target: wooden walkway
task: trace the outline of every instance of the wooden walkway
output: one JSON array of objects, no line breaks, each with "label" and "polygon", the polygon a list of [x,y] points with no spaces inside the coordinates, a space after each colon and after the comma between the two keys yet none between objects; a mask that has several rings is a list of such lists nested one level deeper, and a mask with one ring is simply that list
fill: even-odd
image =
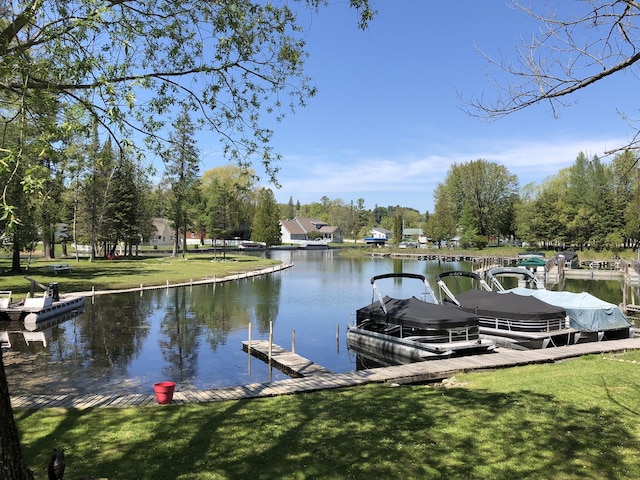
[{"label": "wooden walkway", "polygon": [[[480,370],[504,368],[532,364],[549,363],[590,354],[597,354],[640,349],[640,336],[629,339],[588,343],[535,350],[519,351],[499,348],[494,353],[420,362],[404,365],[341,373],[314,375],[271,382],[206,390],[176,391],[172,404],[203,403],[285,395],[385,382],[402,383],[431,382],[446,379],[458,373]],[[154,394],[105,395],[36,395],[12,396],[11,401],[13,409],[68,408],[86,409],[107,407],[116,408],[144,406],[157,406]]]},{"label": "wooden walkway", "polygon": [[[251,355],[268,363],[271,358],[271,366],[294,378],[308,377],[314,375],[322,375],[331,374],[332,372],[308,359],[287,350],[276,344],[271,344],[271,352],[269,352],[269,341],[265,340],[253,340],[251,343]],[[248,347],[248,341],[242,341],[242,349],[247,353]]]}]

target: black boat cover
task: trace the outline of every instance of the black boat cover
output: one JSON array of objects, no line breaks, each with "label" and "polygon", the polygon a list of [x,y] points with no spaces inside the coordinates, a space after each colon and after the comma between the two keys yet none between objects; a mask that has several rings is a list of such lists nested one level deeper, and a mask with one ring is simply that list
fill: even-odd
[{"label": "black boat cover", "polygon": [[371,319],[393,324],[423,329],[441,329],[461,327],[471,327],[480,325],[478,316],[464,311],[452,305],[444,305],[429,303],[413,297],[406,299],[397,299],[384,296],[383,301],[388,315],[382,310],[379,300],[375,302],[357,310],[356,315],[357,325],[367,319]]},{"label": "black boat cover", "polygon": [[455,296],[463,310],[483,317],[487,317],[526,321],[550,320],[555,318],[563,319],[567,316],[565,308],[551,305],[534,297],[525,297],[510,293],[500,293],[492,291],[484,291],[476,289],[471,289]]}]

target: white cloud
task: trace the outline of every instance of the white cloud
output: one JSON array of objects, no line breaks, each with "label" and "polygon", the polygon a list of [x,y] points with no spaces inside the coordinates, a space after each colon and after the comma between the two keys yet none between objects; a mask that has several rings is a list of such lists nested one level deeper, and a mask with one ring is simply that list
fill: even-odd
[{"label": "white cloud", "polygon": [[604,152],[609,148],[624,144],[625,139],[614,139],[602,140],[590,139],[561,142],[516,142],[512,141],[492,142],[489,147],[486,140],[474,144],[469,142],[456,146],[450,146],[451,155],[443,154],[422,156],[412,153],[391,157],[361,156],[355,151],[341,152],[333,156],[316,154],[312,157],[288,156],[282,163],[280,177],[282,188],[274,193],[280,202],[287,202],[290,197],[303,203],[317,202],[324,196],[334,199],[340,198],[346,202],[364,197],[368,209],[375,205],[398,205],[416,208],[421,211],[433,210],[433,192],[437,185],[444,180],[451,165],[482,159],[501,164],[518,177],[521,186],[530,183],[541,183],[546,178],[573,164],[578,154],[582,151],[589,156],[597,155],[604,159]]}]

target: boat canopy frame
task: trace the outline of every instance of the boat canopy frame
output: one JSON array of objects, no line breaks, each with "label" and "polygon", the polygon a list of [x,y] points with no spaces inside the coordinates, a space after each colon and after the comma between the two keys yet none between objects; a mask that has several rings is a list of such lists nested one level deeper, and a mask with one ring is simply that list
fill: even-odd
[{"label": "boat canopy frame", "polygon": [[403,272],[399,273],[392,273],[382,274],[374,276],[369,280],[372,285],[374,294],[377,298],[385,314],[388,314],[385,304],[384,297],[375,283],[379,280],[391,278],[407,278],[419,280],[423,282],[425,290],[421,295],[421,301],[427,301],[427,296],[430,296],[432,300],[430,303],[438,303],[433,289],[424,275],[412,273],[406,273]]},{"label": "boat canopy frame", "polygon": [[440,291],[444,293],[448,299],[460,307],[461,305],[449,288],[443,279],[447,277],[466,277],[477,281],[482,289],[488,291],[492,291],[491,287],[479,274],[472,272],[456,270],[457,271],[449,271],[438,274],[436,278]]},{"label": "boat canopy frame", "polygon": [[497,277],[497,276],[502,275],[521,276],[525,281],[530,283],[535,286],[535,289],[542,290],[546,290],[545,286],[535,275],[535,274],[525,267],[497,267],[489,269],[486,273],[486,276],[489,281],[491,287],[501,292],[506,291],[504,287]]}]

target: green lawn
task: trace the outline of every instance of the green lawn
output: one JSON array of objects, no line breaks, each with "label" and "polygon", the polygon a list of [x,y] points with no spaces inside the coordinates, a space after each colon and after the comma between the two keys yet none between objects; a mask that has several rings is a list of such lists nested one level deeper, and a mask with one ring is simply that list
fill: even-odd
[{"label": "green lawn", "polygon": [[374,385],[291,396],[195,405],[176,405],[121,409],[15,411],[15,415],[22,438],[23,451],[38,479],[46,479],[45,467],[52,447],[67,449],[67,480],[85,478],[177,480],[198,479],[608,479],[639,478],[640,352],[629,352],[615,357],[611,355],[589,356],[567,362],[461,375],[442,386],[410,386]]},{"label": "green lawn", "polygon": [[[197,479],[497,479],[619,479],[640,477],[640,423],[640,352],[629,352],[615,357],[611,355],[591,356],[561,363],[461,375],[447,383],[448,387],[373,385],[284,397],[194,405],[176,405],[121,409],[15,411],[24,454],[37,479],[46,479],[46,465],[52,448],[65,448],[67,456],[67,480],[91,478],[174,480]],[[94,262],[61,260],[32,262],[28,275],[42,283],[58,281],[62,292],[109,289],[176,283],[265,267],[275,262],[255,257],[229,256],[225,261],[195,254],[186,259],[154,258]],[[26,293],[29,284],[20,276],[0,275],[0,288]],[[72,263],[73,273],[55,276],[45,272],[49,263]]]},{"label": "green lawn", "polygon": [[[29,291],[30,282],[23,277],[27,276],[44,285],[57,281],[61,294],[83,291],[100,290],[113,290],[146,286],[182,283],[216,277],[220,278],[231,274],[265,268],[282,262],[261,257],[227,253],[224,259],[219,252],[215,257],[211,254],[192,254],[182,257],[172,258],[168,256],[142,256],[113,260],[99,259],[93,262],[83,257],[79,262],[65,257],[49,261],[38,259],[32,260],[21,274],[13,274],[7,271],[10,267],[9,259],[0,259],[0,271],[6,272],[0,276],[0,290],[12,290],[16,298],[24,297]],[[70,264],[73,272],[56,274],[48,269],[55,264]]]}]

